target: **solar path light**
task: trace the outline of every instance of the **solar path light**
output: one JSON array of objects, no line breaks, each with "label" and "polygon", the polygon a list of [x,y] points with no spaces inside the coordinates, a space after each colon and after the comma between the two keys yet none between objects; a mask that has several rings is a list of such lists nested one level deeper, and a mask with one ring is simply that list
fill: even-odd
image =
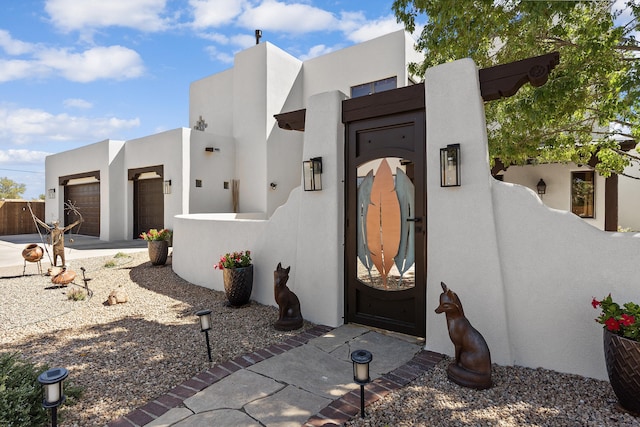
[{"label": "solar path light", "polygon": [[201,310],[196,313],[200,321],[201,331],[205,333],[209,362],[212,362],[211,350],[208,332],[211,328],[211,310],[205,309],[206,310]]},{"label": "solar path light", "polygon": [[57,408],[63,403],[66,398],[63,391],[63,381],[68,375],[68,370],[64,368],[53,368],[41,373],[38,377],[38,382],[44,387],[44,398],[42,404],[43,408],[47,409],[50,408],[51,412],[52,427],[57,427]]},{"label": "solar path light", "polygon": [[353,363],[353,370],[354,382],[360,385],[361,414],[361,418],[365,418],[364,389],[365,384],[370,383],[369,369],[369,365],[372,360],[372,353],[366,350],[357,350],[351,353],[351,359]]}]

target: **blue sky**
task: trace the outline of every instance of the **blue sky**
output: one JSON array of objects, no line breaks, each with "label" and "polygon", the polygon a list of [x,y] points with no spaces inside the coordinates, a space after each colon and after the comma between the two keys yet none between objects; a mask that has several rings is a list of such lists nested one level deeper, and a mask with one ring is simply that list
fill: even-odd
[{"label": "blue sky", "polygon": [[4,2],[0,16],[0,175],[26,185],[25,199],[35,198],[44,193],[44,156],[107,139],[127,140],[179,127],[188,127],[188,94],[190,82],[232,67],[233,57],[236,52],[255,44],[254,29],[263,29],[263,39],[304,60],[385,34],[400,28],[391,10],[392,0],[349,1],[343,0],[16,0]]}]

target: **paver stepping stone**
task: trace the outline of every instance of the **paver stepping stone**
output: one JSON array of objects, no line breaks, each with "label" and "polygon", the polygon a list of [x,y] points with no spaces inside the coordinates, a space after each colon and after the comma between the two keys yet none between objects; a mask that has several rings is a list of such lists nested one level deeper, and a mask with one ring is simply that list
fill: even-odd
[{"label": "paver stepping stone", "polygon": [[264,376],[243,369],[235,372],[216,383],[213,384],[189,398],[184,400],[184,405],[195,413],[199,413],[212,410],[226,408],[240,409],[249,402],[268,396],[283,388],[284,386],[273,380]]},{"label": "paver stepping stone", "polygon": [[245,411],[254,418],[258,420],[263,424],[269,427],[298,427],[304,423],[312,416],[328,405],[332,400],[305,391],[293,386],[287,386],[286,388],[271,396],[251,402],[244,407]]},{"label": "paver stepping stone", "polygon": [[340,360],[331,355],[317,349],[312,346],[301,346],[293,349],[252,366],[246,369],[259,373],[287,384],[293,385],[307,391],[333,400],[345,394],[358,386],[353,381],[353,372],[352,363]]},{"label": "paver stepping stone", "polygon": [[192,411],[185,408],[173,408],[168,411],[164,414],[153,421],[145,425],[145,427],[169,427],[173,425],[173,424],[190,416],[194,414]]},{"label": "paver stepping stone", "polygon": [[259,423],[246,414],[240,411],[231,409],[221,409],[197,414],[174,425],[172,427],[249,427],[261,427]]}]

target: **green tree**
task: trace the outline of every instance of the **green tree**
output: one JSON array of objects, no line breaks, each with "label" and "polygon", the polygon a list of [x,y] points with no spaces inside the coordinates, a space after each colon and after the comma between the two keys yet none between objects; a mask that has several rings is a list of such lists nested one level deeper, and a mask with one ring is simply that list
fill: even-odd
[{"label": "green tree", "polygon": [[7,177],[0,177],[0,198],[9,199],[21,199],[22,195],[26,190],[26,184],[18,183],[12,180]]},{"label": "green tree", "polygon": [[604,176],[622,172],[625,166],[640,159],[620,150],[619,140],[624,139],[637,141],[640,134],[639,108],[640,98],[640,46],[634,35],[637,30],[640,6],[628,0],[623,11],[612,10],[613,1],[556,1],[476,0],[471,1],[439,0],[394,0],[393,7],[396,17],[411,32],[423,22],[424,26],[415,48],[425,53],[425,62],[411,65],[412,72],[422,76],[428,67],[466,57],[472,58],[480,68],[511,62],[555,51],[560,51],[560,62],[544,86],[537,88],[526,85],[513,97],[485,103],[490,153],[493,158],[499,158],[505,165],[532,162],[569,162],[585,164],[595,155],[600,162],[596,168]]}]

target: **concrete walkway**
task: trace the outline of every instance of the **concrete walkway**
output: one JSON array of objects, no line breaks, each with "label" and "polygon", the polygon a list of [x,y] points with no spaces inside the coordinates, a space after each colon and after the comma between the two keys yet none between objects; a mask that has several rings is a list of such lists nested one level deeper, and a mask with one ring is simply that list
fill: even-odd
[{"label": "concrete walkway", "polygon": [[366,405],[371,403],[390,392],[407,384],[422,373],[430,369],[441,360],[442,355],[422,350],[423,343],[414,338],[378,331],[355,325],[345,325],[335,329],[319,326],[282,342],[215,366],[197,375],[155,400],[119,419],[109,423],[108,427],[206,427],[244,427],[267,426],[272,427],[341,425],[360,413],[360,389],[354,382],[350,352],[360,349],[367,349],[374,355],[370,367],[372,382],[366,386]]}]

